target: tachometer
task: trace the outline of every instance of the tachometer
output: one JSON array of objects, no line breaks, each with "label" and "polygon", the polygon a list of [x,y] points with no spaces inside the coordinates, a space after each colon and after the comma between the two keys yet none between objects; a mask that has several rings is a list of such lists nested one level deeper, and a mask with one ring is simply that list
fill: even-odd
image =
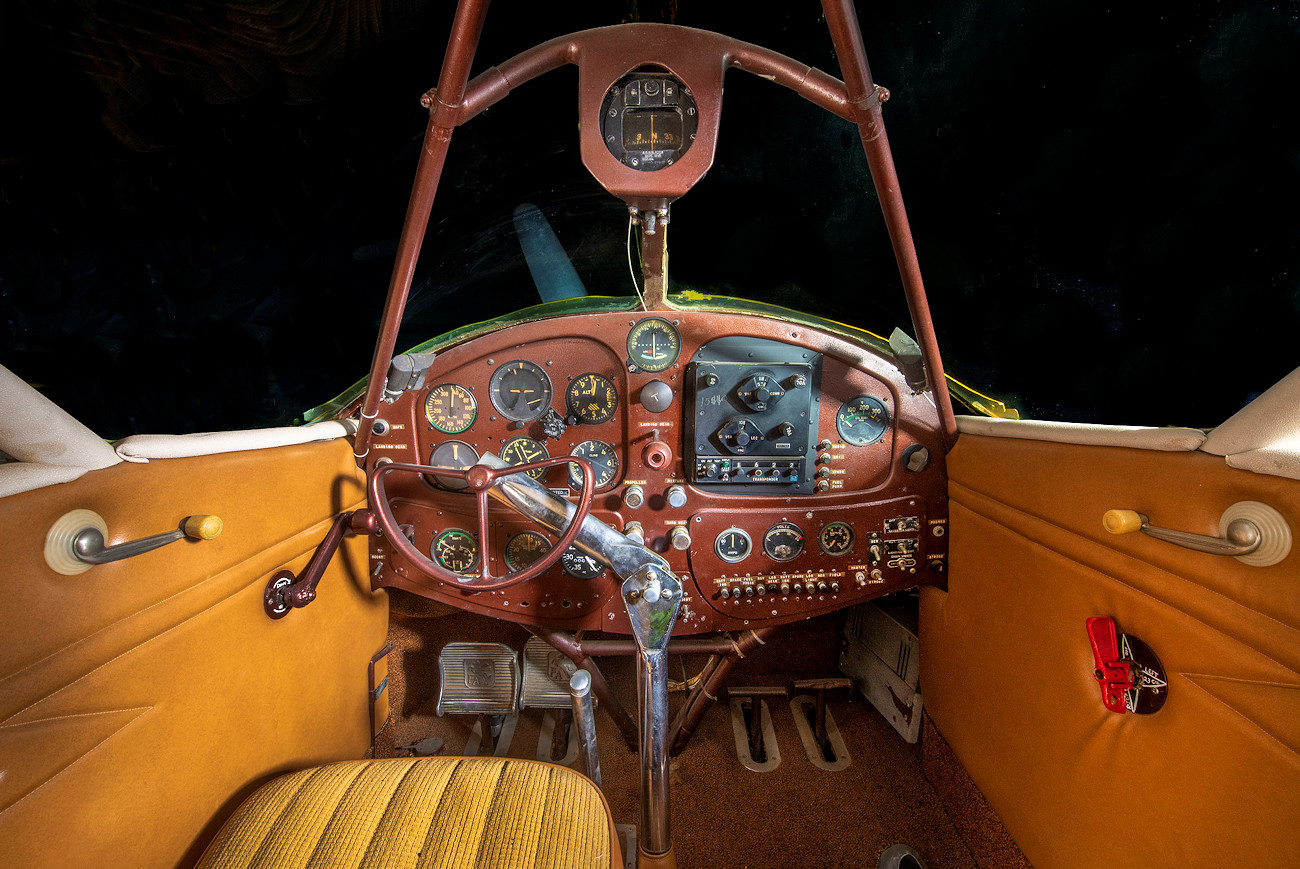
[{"label": "tachometer", "polygon": [[[530,437],[522,436],[510,440],[504,444],[500,452],[500,458],[512,466],[521,465],[549,458],[549,454],[542,443]],[[542,480],[548,469],[543,467],[526,472],[528,476],[538,481]]]},{"label": "tachometer", "polygon": [[446,434],[459,434],[469,429],[475,422],[477,415],[477,403],[472,393],[464,386],[454,383],[444,383],[433,388],[427,396],[425,412],[429,423],[437,430]]},{"label": "tachometer", "polygon": [[[570,455],[587,459],[593,465],[595,488],[598,490],[606,488],[614,482],[619,472],[619,459],[611,446],[599,440],[588,440],[577,445],[571,450]],[[583,477],[579,466],[570,462],[568,476],[571,487],[577,489],[581,487]]]},{"label": "tachometer", "polygon": [[791,561],[803,552],[804,544],[804,535],[801,529],[792,522],[781,522],[772,526],[765,534],[763,540],[763,547],[766,554],[773,559],[780,562]]},{"label": "tachometer", "polygon": [[636,323],[628,334],[627,343],[629,362],[642,371],[653,373],[663,371],[675,362],[681,350],[681,338],[676,328],[669,322],[661,318],[647,318]]},{"label": "tachometer", "polygon": [[436,536],[431,547],[431,556],[442,566],[456,573],[468,573],[477,567],[479,559],[477,543],[470,532],[459,529],[447,529]]},{"label": "tachometer", "polygon": [[836,417],[836,427],[841,437],[846,443],[856,446],[864,446],[879,442],[883,437],[889,425],[889,413],[883,402],[872,395],[859,395],[841,406]]},{"label": "tachometer", "polygon": [[532,565],[551,549],[551,542],[539,532],[527,530],[512,536],[505,547],[504,558],[507,568],[512,571],[520,571]]},{"label": "tachometer", "polygon": [[612,417],[617,407],[618,393],[610,379],[595,373],[587,373],[572,379],[566,391],[566,400],[570,415],[579,422],[587,424],[597,424],[606,421]]},{"label": "tachometer", "polygon": [[489,387],[491,401],[495,408],[508,419],[519,422],[531,421],[543,415],[551,406],[552,386],[544,370],[535,363],[525,360],[514,360],[499,367],[492,376]]}]

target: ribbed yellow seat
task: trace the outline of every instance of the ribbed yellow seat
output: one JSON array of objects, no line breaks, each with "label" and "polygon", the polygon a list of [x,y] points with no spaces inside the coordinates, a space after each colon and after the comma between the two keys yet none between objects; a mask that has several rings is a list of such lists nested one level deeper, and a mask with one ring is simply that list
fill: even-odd
[{"label": "ribbed yellow seat", "polygon": [[525,760],[486,758],[420,758],[346,762],[291,773],[269,782],[250,796],[224,825],[200,862],[201,869],[324,867],[450,869],[462,867],[539,867],[618,867],[622,862],[610,812],[602,794],[589,779],[567,768]]}]

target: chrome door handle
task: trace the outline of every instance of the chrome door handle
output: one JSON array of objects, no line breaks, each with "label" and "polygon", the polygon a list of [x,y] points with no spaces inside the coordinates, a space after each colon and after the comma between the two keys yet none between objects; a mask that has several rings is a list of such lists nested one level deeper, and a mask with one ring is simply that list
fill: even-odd
[{"label": "chrome door handle", "polygon": [[1215,537],[1149,525],[1147,516],[1135,510],[1107,510],[1103,517],[1103,525],[1110,533],[1121,534],[1139,531],[1151,537],[1191,549],[1212,554],[1235,556],[1247,555],[1256,551],[1262,542],[1262,535],[1257,525],[1246,519],[1236,519],[1230,522],[1224,537]]},{"label": "chrome door handle", "polygon": [[1151,525],[1147,516],[1134,510],[1114,509],[1106,511],[1102,518],[1103,527],[1112,534],[1126,534],[1139,531],[1153,538],[1204,553],[1236,557],[1244,562],[1258,566],[1267,566],[1279,562],[1288,555],[1291,547],[1291,531],[1286,521],[1276,510],[1260,502],[1247,501],[1234,504],[1225,511],[1220,521],[1221,535],[1217,537],[1155,526]]},{"label": "chrome door handle", "polygon": [[196,515],[185,518],[177,529],[128,542],[107,546],[101,529],[92,526],[84,528],[73,539],[72,545],[73,553],[78,560],[91,564],[103,564],[121,560],[145,553],[182,539],[210,540],[218,537],[223,528],[222,519],[213,515]]},{"label": "chrome door handle", "polygon": [[50,568],[63,575],[75,575],[90,569],[94,565],[110,563],[147,552],[181,539],[211,540],[219,536],[223,528],[222,519],[211,515],[194,515],[183,520],[177,529],[148,537],[110,546],[106,545],[107,525],[100,515],[91,510],[77,509],[67,513],[54,522],[46,536],[44,552],[46,563]]}]

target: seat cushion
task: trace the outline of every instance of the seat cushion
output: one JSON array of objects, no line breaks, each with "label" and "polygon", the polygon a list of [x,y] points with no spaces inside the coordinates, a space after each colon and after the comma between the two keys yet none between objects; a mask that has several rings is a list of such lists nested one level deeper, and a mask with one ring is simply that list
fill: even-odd
[{"label": "seat cushion", "polygon": [[249,797],[222,828],[199,864],[202,869],[245,867],[447,867],[618,867],[622,861],[609,809],[600,790],[587,778],[567,768],[513,758],[425,758],[344,762],[288,774],[266,784]]}]

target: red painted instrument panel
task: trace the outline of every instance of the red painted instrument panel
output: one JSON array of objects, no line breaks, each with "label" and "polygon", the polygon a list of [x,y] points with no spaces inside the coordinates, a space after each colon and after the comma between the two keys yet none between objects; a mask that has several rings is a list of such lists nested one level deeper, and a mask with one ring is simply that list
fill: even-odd
[{"label": "red painted instrument panel", "polygon": [[[608,446],[618,465],[593,500],[593,516],[622,531],[630,521],[640,523],[647,545],[664,556],[685,587],[677,635],[796,621],[921,583],[941,581],[947,552],[946,478],[936,412],[928,394],[913,395],[890,358],[826,332],[768,317],[696,312],[577,314],[515,325],[440,351],[422,386],[380,406],[379,425],[367,460],[428,463],[433,455],[500,453],[512,440],[527,436],[557,457],[593,440]],[[720,338],[731,349],[736,372],[782,373],[772,354],[819,364],[811,416],[801,423],[795,399],[787,399],[795,429],[807,425],[808,460],[801,487],[769,482],[785,474],[798,480],[797,462],[755,464],[729,434],[724,440],[741,455],[720,457],[724,472],[737,465],[729,485],[694,483],[693,451],[721,442],[711,428],[693,432],[696,417],[712,419],[710,405],[730,403],[748,413],[735,399],[742,389],[722,382],[715,397],[703,381],[715,369],[691,360],[708,358]],[[517,622],[625,633],[629,628],[612,572],[579,579],[558,564],[534,581],[495,592],[474,592],[428,579],[374,536],[371,545],[372,583],[377,587],[398,587],[454,606]],[[424,553],[460,541],[459,557],[476,529],[474,497],[411,474],[392,474],[389,487],[394,513]],[[495,575],[506,573],[505,552],[512,539],[527,531],[551,535],[502,505],[492,503],[489,541],[472,541]],[[856,446],[837,424],[837,416],[860,395],[876,398],[889,416],[879,440]],[[628,334],[652,317],[666,319],[680,337],[680,350],[670,364],[654,329],[639,331],[656,373],[630,362]],[[542,419],[511,420],[543,410],[539,401],[568,422],[562,435],[547,437]],[[564,494],[570,485],[562,467],[550,470],[544,484]],[[582,415],[592,421],[578,421],[566,394],[573,382]],[[465,429],[450,434],[435,428],[427,411],[431,391],[440,428]],[[471,424],[463,401],[467,394],[478,407]],[[550,385],[549,398],[538,391],[538,371]],[[753,381],[747,380],[745,399],[755,406]]]}]

